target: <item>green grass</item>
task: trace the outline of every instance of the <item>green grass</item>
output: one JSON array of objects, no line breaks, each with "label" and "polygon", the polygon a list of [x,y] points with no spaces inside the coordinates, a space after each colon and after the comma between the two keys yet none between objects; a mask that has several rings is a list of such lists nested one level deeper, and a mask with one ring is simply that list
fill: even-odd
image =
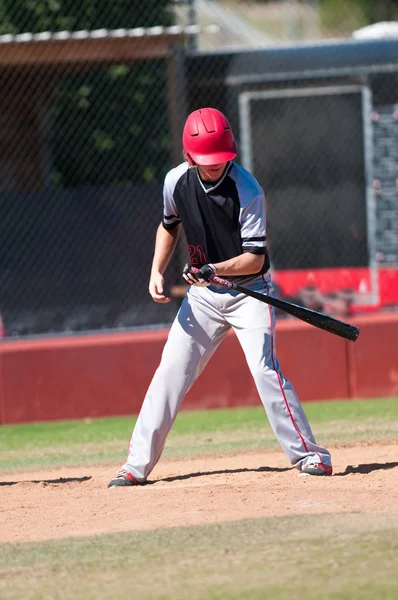
[{"label": "green grass", "polygon": [[[137,531],[83,538],[71,538],[33,543],[0,543],[0,600],[124,600],[128,598],[166,600],[326,600],[395,600],[398,596],[398,514],[368,513],[362,513],[313,514],[257,519],[141,532]],[[0,427],[0,470],[6,472],[69,464],[117,463],[125,456],[126,446],[135,421],[132,417],[24,424]],[[192,457],[205,454],[240,452],[258,448],[279,448],[262,408],[256,407],[194,412],[180,412],[166,446],[164,457]],[[308,403],[303,405],[317,438],[324,443],[350,444],[360,441],[387,441],[398,438],[398,398]],[[0,518],[14,518],[0,502]],[[104,488],[104,500],[109,492]],[[127,503],[126,511],[133,509]]]},{"label": "green grass", "polygon": [[[120,462],[125,456],[127,443],[131,435],[135,421],[133,416],[101,419],[90,419],[2,426],[0,430],[0,472],[55,467],[59,465],[100,464]],[[255,407],[191,412],[181,411],[167,440],[164,457],[173,458],[190,457],[209,454],[223,454],[267,448],[279,448],[261,404]],[[326,444],[398,439],[398,398],[304,403],[304,408],[317,438]]]},{"label": "green grass", "polygon": [[220,524],[106,535],[99,537],[24,544],[0,544],[0,596],[2,600],[21,599],[71,599],[120,600],[130,598],[168,600],[234,600],[328,599],[339,600],[396,599],[398,595],[397,573],[398,563],[398,515],[358,514],[296,516],[270,519],[257,519]]}]

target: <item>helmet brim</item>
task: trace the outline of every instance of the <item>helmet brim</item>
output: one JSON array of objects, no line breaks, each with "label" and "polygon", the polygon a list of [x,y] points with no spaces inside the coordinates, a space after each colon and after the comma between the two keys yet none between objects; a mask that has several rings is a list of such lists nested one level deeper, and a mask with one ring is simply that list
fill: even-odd
[{"label": "helmet brim", "polygon": [[199,154],[190,152],[189,154],[193,161],[200,166],[207,166],[221,164],[228,162],[232,160],[236,157],[236,152],[223,152],[207,154]]}]

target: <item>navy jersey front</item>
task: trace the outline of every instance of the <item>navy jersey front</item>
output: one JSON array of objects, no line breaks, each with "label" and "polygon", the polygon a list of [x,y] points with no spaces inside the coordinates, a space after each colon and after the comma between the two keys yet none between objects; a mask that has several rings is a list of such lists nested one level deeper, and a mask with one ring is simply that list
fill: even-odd
[{"label": "navy jersey front", "polygon": [[188,246],[191,264],[198,267],[208,263],[216,263],[228,260],[245,252],[264,255],[264,266],[256,275],[264,273],[270,268],[266,244],[266,222],[264,193],[259,183],[246,169],[235,163],[229,163],[222,178],[214,184],[202,181],[196,168],[191,168],[186,162],[173,169],[166,175],[163,193],[164,206],[163,215],[163,226],[169,230],[182,223]]}]

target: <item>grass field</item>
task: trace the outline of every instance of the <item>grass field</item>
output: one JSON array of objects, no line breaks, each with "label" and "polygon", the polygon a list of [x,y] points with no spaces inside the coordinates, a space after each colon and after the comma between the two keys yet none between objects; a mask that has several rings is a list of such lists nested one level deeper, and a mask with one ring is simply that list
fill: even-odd
[{"label": "grass field", "polygon": [[[77,465],[84,464],[118,463],[125,459],[126,449],[135,421],[133,417],[113,418],[28,424],[0,427],[0,473],[41,468],[69,464]],[[231,409],[191,412],[180,412],[169,436],[163,456],[167,458],[193,457],[198,455],[237,452],[265,448],[279,448],[262,406]],[[326,440],[330,443],[342,443],[365,442],[398,438],[398,398],[308,403],[303,406],[317,438]]]},{"label": "grass field", "polygon": [[[398,461],[382,473],[390,482],[388,494],[396,494],[396,511],[384,512],[382,502],[379,510],[369,512],[367,506],[353,512],[311,514],[311,510],[292,515],[246,519],[184,527],[173,527],[143,531],[124,531],[87,537],[69,537],[25,543],[0,543],[0,598],[5,599],[123,599],[127,598],[168,600],[175,599],[294,599],[373,600],[398,598]],[[13,473],[12,479],[17,481],[19,472],[52,469],[58,465],[118,465],[125,457],[126,445],[135,421],[131,417],[10,426],[0,427],[0,473]],[[239,409],[180,413],[168,440],[162,461],[279,449],[261,407]],[[317,438],[337,447],[360,445],[387,445],[398,442],[398,398],[359,401],[310,403],[303,405]],[[126,503],[125,511],[134,510],[135,489],[129,488],[129,493],[111,497],[113,502]],[[371,473],[365,481],[382,497],[382,480]],[[350,480],[336,477],[328,481],[330,491],[339,484],[342,495]],[[0,495],[21,493],[17,486],[2,487],[0,480]],[[4,503],[0,501],[0,542],[2,518],[12,518]],[[116,492],[104,488],[102,494],[105,500]],[[147,500],[154,493],[148,485],[144,496]],[[310,478],[309,497],[317,482]],[[244,492],[250,501],[250,489]],[[99,509],[93,503],[92,512]]]},{"label": "grass field", "polygon": [[307,516],[241,521],[216,525],[101,536],[93,539],[70,540],[15,546],[0,546],[0,594],[3,599],[35,598],[112,599],[142,598],[171,599],[285,599],[290,598],[315,600],[321,598],[352,600],[396,599],[398,589],[396,575],[398,547],[397,518],[353,515],[340,515],[325,519],[325,515]]}]

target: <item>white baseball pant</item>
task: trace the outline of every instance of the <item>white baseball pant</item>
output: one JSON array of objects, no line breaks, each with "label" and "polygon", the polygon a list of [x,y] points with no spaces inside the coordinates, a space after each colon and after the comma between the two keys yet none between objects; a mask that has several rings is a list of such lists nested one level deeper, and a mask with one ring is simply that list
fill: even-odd
[{"label": "white baseball pant", "polygon": [[[276,355],[275,336],[275,315],[272,307],[246,295],[224,288],[191,286],[172,325],[160,362],[148,389],[131,438],[127,462],[122,466],[140,482],[145,481],[157,463],[163,450],[167,435],[172,426],[185,396],[231,327],[233,328],[241,345],[271,426],[282,448],[291,464],[299,469],[305,465],[321,462],[331,466],[331,454],[324,448],[317,445],[306,416],[290,381],[282,375]],[[249,285],[254,290],[269,294],[274,290],[269,275],[255,278]]]}]

